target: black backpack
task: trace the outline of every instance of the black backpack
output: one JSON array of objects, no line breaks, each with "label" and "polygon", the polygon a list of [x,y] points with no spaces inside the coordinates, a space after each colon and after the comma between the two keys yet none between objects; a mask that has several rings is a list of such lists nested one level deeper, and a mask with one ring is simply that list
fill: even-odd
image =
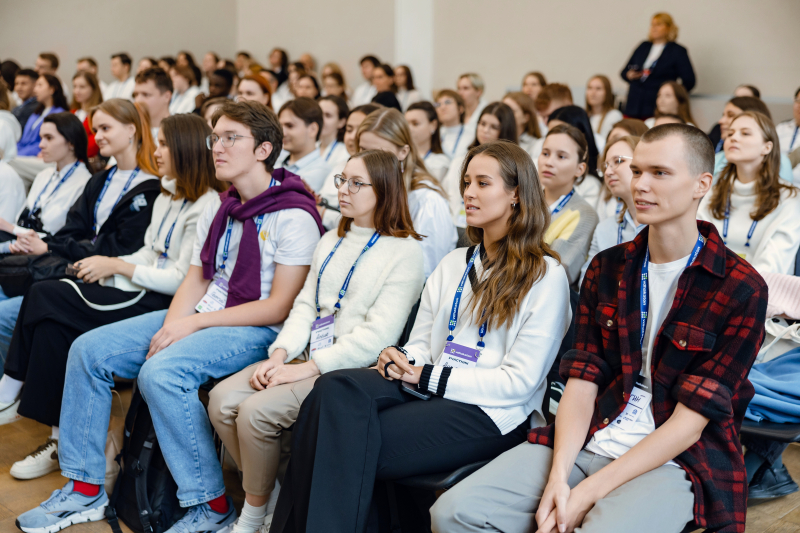
[{"label": "black backpack", "polygon": [[125,432],[122,449],[116,460],[121,466],[105,515],[114,533],[122,533],[118,522],[119,518],[132,530],[137,533],[163,533],[182,517],[186,510],[180,507],[177,497],[177,486],[165,462],[159,447],[148,407],[137,387],[135,387],[130,407],[125,420]]}]

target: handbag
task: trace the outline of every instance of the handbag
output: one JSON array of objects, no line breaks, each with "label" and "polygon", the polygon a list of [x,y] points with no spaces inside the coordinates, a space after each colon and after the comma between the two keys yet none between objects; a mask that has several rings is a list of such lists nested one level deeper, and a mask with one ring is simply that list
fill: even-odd
[{"label": "handbag", "polygon": [[29,287],[35,282],[67,277],[66,270],[69,261],[59,256],[48,253],[36,256],[20,255],[5,255],[0,260],[0,286],[8,297],[23,296]]}]

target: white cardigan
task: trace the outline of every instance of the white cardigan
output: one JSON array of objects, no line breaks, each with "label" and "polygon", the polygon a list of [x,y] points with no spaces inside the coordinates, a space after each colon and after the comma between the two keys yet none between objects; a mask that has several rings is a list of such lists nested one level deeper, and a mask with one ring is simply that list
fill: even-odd
[{"label": "white cardigan", "polygon": [[[444,398],[479,406],[494,422],[502,434],[507,434],[526,420],[531,413],[535,413],[534,426],[545,425],[542,403],[547,385],[546,377],[553,363],[570,322],[569,285],[564,268],[554,259],[547,257],[547,272],[520,301],[519,310],[510,325],[488,330],[484,338],[485,346],[475,368],[454,368],[446,379],[443,372],[435,384],[432,378],[428,388],[433,392],[444,386]],[[449,331],[448,326],[454,295],[467,264],[467,249],[459,248],[446,256],[427,281],[411,336],[405,348],[416,365],[437,365],[440,361]],[[471,317],[466,313],[474,294],[468,281],[464,286],[457,325],[454,334],[456,343],[472,348],[477,347],[480,310],[475,310]],[[480,260],[476,260],[476,274],[482,278],[483,268]]]},{"label": "white cardigan", "polygon": [[[418,241],[411,238],[402,239],[383,235],[360,259],[335,319],[334,335],[336,340],[332,346],[315,352],[312,356],[322,374],[338,369],[367,367],[375,363],[381,350],[396,343],[405,325],[409,312],[419,297],[424,282],[422,250]],[[321,266],[339,239],[336,229],[323,235],[316,248],[310,270],[302,290],[295,299],[292,309],[279,334],[268,350],[270,357],[276,348],[283,348],[288,354],[287,362],[301,354],[309,342],[312,324],[317,317],[315,302],[317,278]],[[332,314],[341,288],[352,266],[374,233],[374,228],[362,228],[351,223],[351,228],[325,269],[321,278],[319,298],[322,318]]]},{"label": "white cardigan", "polygon": [[[793,197],[789,196],[788,191],[784,189],[779,206],[758,223],[751,239],[749,248],[744,246],[752,223],[750,216],[756,201],[755,182],[744,184],[735,179],[731,199],[731,212],[726,246],[736,253],[745,254],[745,259],[761,273],[772,273],[793,275],[797,251],[800,246],[800,192]],[[711,191],[702,199],[696,218],[713,223],[722,237],[724,220],[716,219],[711,215],[709,206],[713,191]]]},{"label": "white cardigan", "polygon": [[[143,247],[135,253],[119,257],[125,262],[136,265],[132,279],[133,283],[145,289],[173,296],[188,272],[197,232],[197,222],[207,203],[219,195],[215,190],[209,190],[195,202],[189,202],[181,209],[184,200],[175,200],[172,195],[162,194],[158,196],[154,203],[151,223],[146,230]],[[164,252],[166,237],[173,222],[176,222],[172,235],[165,265],[159,269],[157,265],[159,256]],[[175,180],[164,176],[160,181],[166,190],[174,195],[176,188]],[[123,276],[116,275],[113,282],[104,283],[105,286],[125,285],[125,281],[116,279]],[[162,219],[165,223],[158,234]]]}]

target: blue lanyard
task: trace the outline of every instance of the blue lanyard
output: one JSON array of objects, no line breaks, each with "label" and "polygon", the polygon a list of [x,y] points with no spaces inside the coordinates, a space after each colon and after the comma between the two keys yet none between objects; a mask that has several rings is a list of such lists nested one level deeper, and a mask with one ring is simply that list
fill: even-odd
[{"label": "blue lanyard", "polygon": [[432,151],[432,150],[429,149],[427,153],[425,155],[423,159],[423,160],[427,160],[427,158],[431,155]]},{"label": "blue lanyard", "polygon": [[[453,334],[458,321],[458,313],[464,286],[468,277],[469,272],[472,268],[479,255],[480,245],[478,245],[475,250],[469,262],[457,288],[453,301],[450,318],[448,325],[449,334],[447,338],[447,342],[451,342],[455,339]],[[480,350],[486,346],[483,340],[487,330],[487,322],[484,320],[479,329],[479,340],[477,345]],[[483,318],[484,311],[481,315]]]},{"label": "blue lanyard", "polygon": [[[225,269],[227,260],[229,256],[229,246],[232,234],[233,223],[233,219],[229,217],[224,244],[222,262],[219,268],[221,270]],[[259,234],[266,214],[260,214],[256,220],[257,228],[257,232]],[[276,184],[276,181],[273,177],[268,188],[270,188]]]},{"label": "blue lanyard", "polygon": [[[723,243],[727,245],[727,239],[729,223],[730,209],[730,198],[729,198],[726,205],[726,209],[724,214],[723,229]],[[752,223],[747,235],[747,239],[744,247],[750,247],[750,241],[753,235],[757,225],[758,221],[754,220]]]},{"label": "blue lanyard", "polygon": [[[371,238],[365,246],[352,266],[338,294],[338,298],[334,308],[334,314],[341,309],[340,301],[345,295],[349,286],[350,281],[357,265],[362,256],[376,243],[380,236],[379,232],[375,231]],[[318,321],[320,319],[321,309],[319,301],[319,297],[320,283],[323,272],[334,255],[339,246],[345,237],[341,237],[337,242],[321,266],[318,275],[316,286],[315,301]]]},{"label": "blue lanyard", "polygon": [[[68,180],[81,163],[78,160],[68,171],[60,181],[56,185],[52,192],[48,195],[47,200],[49,200],[53,197],[64,182]],[[53,179],[58,174],[57,170],[45,186],[35,201],[30,211],[31,214],[36,212],[39,204]]]},{"label": "blue lanyard", "polygon": [[464,125],[462,124],[452,150],[451,156],[455,156],[456,150],[461,137],[464,131]]},{"label": "blue lanyard", "polygon": [[718,142],[715,148],[715,153],[718,153],[723,150],[724,143],[724,139],[721,138]]},{"label": "blue lanyard", "polygon": [[[649,246],[644,258],[644,260],[641,271],[641,287],[640,310],[641,321],[640,344],[643,349],[643,342],[648,319],[649,299],[648,265],[649,261]],[[698,232],[698,239],[695,244],[686,266],[687,269],[695,260],[704,246],[705,240],[702,235]]]},{"label": "blue lanyard", "polygon": [[[115,174],[118,167],[114,166],[109,172],[102,190],[96,201],[94,209],[94,217],[93,230],[96,236],[99,232],[98,221],[98,213],[100,205]],[[110,213],[111,213],[122,198],[126,193],[131,184],[139,172],[139,167],[137,166],[131,174],[117,199],[112,206]]]},{"label": "blue lanyard", "polygon": [[788,150],[791,151],[791,150],[798,135],[798,130],[800,130],[800,126],[796,126],[795,130],[792,137],[791,141],[789,144]]},{"label": "blue lanyard", "polygon": [[575,191],[574,187],[556,206],[551,213],[551,216],[554,216],[560,212],[572,197]]},{"label": "blue lanyard", "polygon": [[624,219],[618,225],[618,235],[617,244],[621,244],[623,241],[623,232],[626,227],[627,227],[627,219],[622,218]]},{"label": "blue lanyard", "polygon": [[334,150],[338,143],[338,139],[334,141],[334,142],[329,149],[327,155],[325,159],[326,162],[328,162]]},{"label": "blue lanyard", "polygon": [[[165,241],[165,247],[164,252],[161,254],[166,257],[169,249],[172,235],[177,222],[181,213],[187,202],[185,198],[182,204],[174,221],[173,222],[171,227],[167,234]],[[171,211],[172,205],[170,207],[163,217],[156,236],[155,237],[151,246],[151,249],[155,250],[155,245],[157,242],[165,222],[169,215]]]}]

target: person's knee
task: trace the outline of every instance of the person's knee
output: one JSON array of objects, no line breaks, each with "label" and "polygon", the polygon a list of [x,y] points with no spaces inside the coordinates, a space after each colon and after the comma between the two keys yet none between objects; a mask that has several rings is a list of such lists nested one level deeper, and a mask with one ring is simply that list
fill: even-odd
[{"label": "person's knee", "polygon": [[444,533],[452,531],[459,531],[463,526],[468,525],[479,528],[481,524],[476,518],[475,512],[480,508],[480,499],[471,491],[459,491],[457,485],[440,496],[430,510],[432,531],[436,533]]},{"label": "person's knee", "polygon": [[145,398],[157,398],[157,394],[162,394],[175,386],[174,379],[175,369],[167,362],[166,358],[156,356],[145,361],[141,368],[137,378],[138,385],[142,391]]},{"label": "person's knee", "polygon": [[236,418],[236,422],[239,435],[250,435],[254,434],[259,435],[261,439],[266,436],[279,436],[281,428],[279,423],[280,413],[271,405],[255,393],[240,403],[238,407],[238,414]]},{"label": "person's knee", "polygon": [[102,344],[94,341],[92,332],[79,336],[72,344],[68,353],[67,368],[67,372],[79,370],[89,374],[95,373],[102,365],[103,360],[106,356],[105,351],[101,349]]}]

